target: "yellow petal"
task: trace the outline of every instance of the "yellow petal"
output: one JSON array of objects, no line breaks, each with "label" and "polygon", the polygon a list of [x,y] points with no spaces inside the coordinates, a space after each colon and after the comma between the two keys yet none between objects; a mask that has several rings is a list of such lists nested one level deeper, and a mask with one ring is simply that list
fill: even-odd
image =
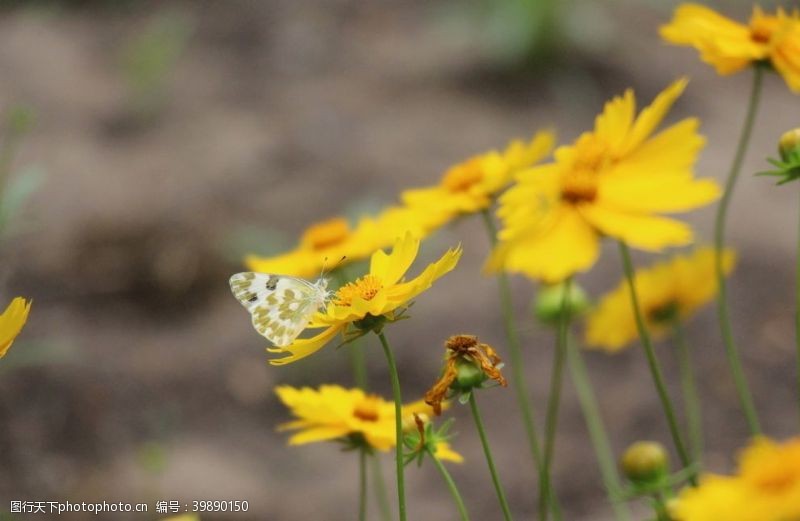
[{"label": "yellow petal", "polygon": [[461,463],[465,460],[460,454],[453,450],[447,442],[439,442],[435,448],[435,456],[440,460],[446,461],[450,461],[456,463]]},{"label": "yellow petal", "polygon": [[547,225],[539,226],[528,234],[520,233],[514,238],[500,243],[487,261],[486,269],[491,272],[503,270],[513,273],[520,273],[537,280],[543,280],[549,283],[558,282],[576,273],[585,271],[592,267],[598,258],[599,250],[599,239],[596,233],[581,217],[575,209],[566,206],[554,212]]},{"label": "yellow petal", "polygon": [[633,90],[627,89],[623,96],[618,96],[609,101],[605,104],[603,112],[596,118],[595,125],[595,133],[598,138],[615,150],[622,145],[622,141],[628,134],[633,123],[636,106]]},{"label": "yellow petal", "polygon": [[667,176],[652,176],[645,170],[637,179],[629,179],[609,177],[602,180],[599,186],[597,204],[604,207],[610,207],[632,213],[656,213],[683,212],[704,206],[716,200],[721,192],[719,185],[712,179],[695,180],[689,177]]},{"label": "yellow petal", "polygon": [[585,218],[599,231],[604,234],[623,241],[634,247],[650,251],[660,251],[667,246],[681,246],[691,243],[693,236],[691,228],[683,222],[664,217],[626,212],[608,207],[593,204],[583,206],[580,211]]},{"label": "yellow petal", "polygon": [[618,151],[618,156],[625,156],[644,142],[655,130],[660,124],[676,100],[683,92],[688,82],[687,78],[682,78],[674,82],[657,96],[650,106],[643,109],[636,119],[634,124],[624,143]]},{"label": "yellow petal", "polygon": [[349,429],[345,426],[318,426],[302,430],[290,437],[288,441],[289,445],[301,445],[315,442],[332,440],[343,437],[349,434]]},{"label": "yellow petal", "polygon": [[394,284],[402,278],[413,262],[417,255],[419,248],[420,240],[408,232],[395,243],[391,253],[387,254],[381,250],[376,251],[372,256],[370,266],[370,274],[377,276],[387,286]]},{"label": "yellow petal", "polygon": [[394,310],[408,302],[424,291],[431,287],[434,282],[447,273],[453,270],[457,264],[463,252],[462,248],[459,245],[456,249],[450,249],[444,253],[440,259],[426,267],[421,274],[409,281],[404,283],[399,284],[386,289],[387,300],[385,305],[381,308],[374,311],[380,311],[380,314],[384,314]]},{"label": "yellow petal", "polygon": [[32,301],[27,301],[21,297],[15,297],[0,316],[0,359],[5,355],[15,339],[18,336],[27,320]]},{"label": "yellow petal", "polygon": [[345,324],[338,324],[330,327],[314,337],[295,340],[292,344],[284,347],[269,348],[268,351],[275,353],[288,354],[287,357],[268,360],[271,365],[283,365],[297,361],[314,353],[323,347],[329,342],[344,328]]}]

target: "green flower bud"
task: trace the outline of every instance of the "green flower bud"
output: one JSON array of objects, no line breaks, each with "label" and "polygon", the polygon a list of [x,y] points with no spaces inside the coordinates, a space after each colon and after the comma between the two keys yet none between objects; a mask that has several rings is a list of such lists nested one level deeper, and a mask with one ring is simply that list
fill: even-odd
[{"label": "green flower bud", "polygon": [[474,388],[478,387],[485,381],[487,377],[482,368],[478,365],[468,360],[461,358],[456,363],[457,375],[455,381],[450,385],[453,389],[464,392],[468,392]]},{"label": "green flower bud", "polygon": [[668,456],[666,450],[660,443],[649,441],[642,441],[632,444],[625,452],[621,461],[622,470],[628,479],[635,483],[640,484],[652,483],[658,481],[668,473]]},{"label": "green flower bud", "polygon": [[779,143],[779,152],[783,161],[788,162],[796,161],[800,160],[800,128],[796,128],[784,133],[781,137]]},{"label": "green flower bud", "polygon": [[[533,308],[534,314],[538,320],[547,325],[554,325],[558,323],[559,317],[561,312],[563,295],[564,283],[561,283],[542,287],[536,295]],[[567,313],[571,319],[585,312],[588,308],[590,304],[589,299],[585,292],[575,281],[570,283],[570,288],[568,294]]]}]

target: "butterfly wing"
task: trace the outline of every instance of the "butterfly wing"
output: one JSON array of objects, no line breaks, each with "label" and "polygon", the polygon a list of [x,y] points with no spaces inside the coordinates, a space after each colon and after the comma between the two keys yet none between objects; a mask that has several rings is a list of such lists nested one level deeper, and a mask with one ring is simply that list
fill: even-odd
[{"label": "butterfly wing", "polygon": [[320,288],[302,279],[292,277],[249,272],[234,274],[230,280],[231,289],[234,295],[251,314],[253,326],[260,334],[279,347],[289,345],[307,326],[312,316],[324,300]]}]

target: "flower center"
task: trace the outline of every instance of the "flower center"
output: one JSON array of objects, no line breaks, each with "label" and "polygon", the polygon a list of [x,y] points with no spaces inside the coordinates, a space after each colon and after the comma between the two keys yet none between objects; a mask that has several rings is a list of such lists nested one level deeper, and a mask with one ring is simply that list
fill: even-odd
[{"label": "flower center", "polygon": [[354,282],[349,283],[343,286],[336,292],[335,301],[335,305],[346,306],[350,306],[355,298],[360,298],[367,301],[371,300],[383,287],[382,281],[374,275],[368,274],[358,279]]},{"label": "flower center", "polygon": [[678,317],[679,309],[678,303],[674,301],[669,301],[660,305],[652,307],[646,314],[648,318],[651,322],[660,323],[670,322]]},{"label": "flower center", "polygon": [[753,17],[750,24],[751,38],[754,42],[762,44],[768,44],[776,31],[777,19],[770,17],[763,16]]},{"label": "flower center", "polygon": [[378,421],[379,417],[379,407],[378,409],[379,399],[375,396],[366,396],[361,402],[357,403],[353,411],[353,416],[363,421],[373,422]]},{"label": "flower center", "polygon": [[463,163],[451,167],[445,174],[441,182],[442,186],[452,193],[466,192],[473,186],[481,181],[484,175],[482,167],[482,162],[480,157],[475,157]]},{"label": "flower center", "polygon": [[347,220],[343,218],[332,218],[313,225],[306,230],[301,239],[302,244],[316,251],[323,250],[340,244],[348,238],[350,234],[350,229]]},{"label": "flower center", "polygon": [[607,146],[591,134],[580,137],[575,147],[576,158],[571,169],[562,176],[561,196],[562,200],[571,204],[576,204],[586,202],[592,202],[596,199],[598,191],[597,174],[608,162]]}]

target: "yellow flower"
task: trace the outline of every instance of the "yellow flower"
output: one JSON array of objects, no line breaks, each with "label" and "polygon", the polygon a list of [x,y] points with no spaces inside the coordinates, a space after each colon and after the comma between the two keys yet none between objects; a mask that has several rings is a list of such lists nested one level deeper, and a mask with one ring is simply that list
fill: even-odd
[{"label": "yellow flower", "polygon": [[660,29],[661,36],[670,43],[691,46],[699,50],[702,60],[714,66],[717,72],[723,75],[732,74],[758,62],[767,61],[781,74],[792,91],[800,92],[800,12],[793,10],[790,14],[779,8],[775,14],[766,14],[759,7],[755,7],[748,26],[722,16],[708,7],[696,4],[683,4],[676,10],[672,21]]},{"label": "yellow flower", "polygon": [[31,304],[31,300],[27,301],[21,297],[15,297],[0,316],[0,358],[4,357],[14,341],[21,331],[27,320]]},{"label": "yellow flower", "polygon": [[394,245],[391,255],[379,250],[372,254],[369,273],[343,286],[336,292],[324,311],[316,314],[309,327],[313,329],[326,328],[314,337],[298,339],[288,346],[268,348],[269,352],[287,354],[282,358],[270,360],[272,365],[281,365],[299,360],[316,352],[341,332],[345,332],[349,326],[364,329],[364,321],[393,319],[395,312],[404,309],[411,300],[429,288],[439,278],[455,267],[462,253],[460,246],[449,250],[438,260],[427,267],[415,278],[405,282],[404,276],[416,257],[421,241],[409,232]]},{"label": "yellow flower", "polygon": [[[700,248],[690,254],[676,256],[669,260],[637,271],[634,278],[641,309],[649,331],[657,337],[670,330],[672,323],[675,319],[686,319],[713,298],[718,290],[714,267],[714,250],[710,248]],[[639,336],[627,283],[624,279],[615,289],[603,297],[597,307],[588,318],[586,337],[587,346],[600,348],[614,353]],[[723,267],[726,274],[732,270],[736,258],[732,251],[726,251],[723,257]]]},{"label": "yellow flower", "polygon": [[800,521],[800,437],[782,443],[778,443],[765,438],[756,438],[740,457],[738,473],[734,476],[707,475],[702,477],[698,488],[689,487],[683,490],[674,507],[675,517],[681,521]]},{"label": "yellow flower", "polygon": [[518,140],[511,142],[503,152],[491,151],[471,158],[448,169],[436,186],[408,190],[402,193],[401,197],[404,204],[411,208],[428,209],[437,216],[442,224],[462,215],[482,211],[490,206],[496,194],[505,188],[510,183],[515,172],[533,165],[543,159],[552,150],[555,139],[551,132],[539,132],[528,143]]},{"label": "yellow flower", "polygon": [[324,267],[329,267],[344,262],[353,262],[367,258],[376,250],[391,245],[394,240],[408,232],[420,238],[424,238],[438,226],[439,220],[435,215],[398,206],[387,208],[375,217],[362,217],[355,228],[351,228],[345,218],[337,217],[322,221],[307,228],[295,249],[278,255],[267,257],[255,255],[246,256],[244,262],[249,270],[264,273],[288,275],[307,278],[318,276]]},{"label": "yellow flower", "polygon": [[[348,389],[335,385],[321,385],[318,390],[306,387],[299,389],[288,386],[281,386],[275,389],[279,397],[297,419],[280,426],[279,430],[293,430],[298,431],[289,438],[289,445],[298,445],[316,442],[342,439],[351,436],[359,436],[371,447],[385,452],[395,446],[396,442],[394,403],[383,399],[376,395],[366,394],[362,389]],[[431,415],[432,409],[421,400],[403,406],[404,421],[413,425],[414,415]],[[436,446],[436,454],[439,458],[457,462],[462,461],[462,457],[451,448],[445,441]]]},{"label": "yellow flower", "polygon": [[505,270],[553,283],[592,267],[599,255],[599,241],[602,236],[614,237],[642,250],[658,251],[669,246],[685,245],[692,241],[692,230],[687,224],[658,214],[684,212],[708,204],[719,196],[719,186],[712,180],[698,180],[693,177],[693,166],[705,139],[696,132],[699,122],[696,118],[685,119],[654,135],[656,129],[686,85],[686,80],[679,80],[658,95],[651,105],[636,115],[636,103],[631,90],[607,103],[602,114],[597,117],[594,130],[581,135],[573,145],[556,149],[554,162],[517,173],[516,184],[500,197],[498,213],[504,228],[498,233],[499,243],[486,265],[489,271]]}]

